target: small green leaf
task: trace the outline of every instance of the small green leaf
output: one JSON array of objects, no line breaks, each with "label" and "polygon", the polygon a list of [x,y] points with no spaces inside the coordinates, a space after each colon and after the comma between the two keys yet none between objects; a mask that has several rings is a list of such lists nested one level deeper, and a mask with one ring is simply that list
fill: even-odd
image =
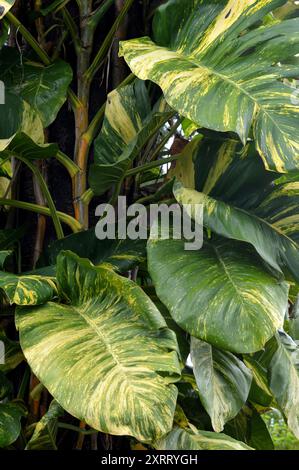
[{"label": "small green leaf", "polygon": [[20,433],[21,429],[21,418],[27,414],[24,408],[21,404],[14,402],[8,403],[0,403],[0,448],[6,447],[12,444],[18,437]]}]

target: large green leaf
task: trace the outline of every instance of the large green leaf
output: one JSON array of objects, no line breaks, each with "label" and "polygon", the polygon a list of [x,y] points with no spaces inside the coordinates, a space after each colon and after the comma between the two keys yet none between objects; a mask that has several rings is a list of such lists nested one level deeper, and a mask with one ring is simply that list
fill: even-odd
[{"label": "large green leaf", "polygon": [[11,9],[15,2],[15,0],[1,0],[0,3],[0,19],[4,17],[9,10]]},{"label": "large green leaf", "polygon": [[211,418],[213,429],[217,432],[223,431],[225,423],[235,417],[246,402],[250,389],[252,377],[250,370],[246,367],[242,361],[232,354],[215,348],[209,344],[192,337],[191,340],[191,356],[195,378],[198,388],[201,401]]},{"label": "large green leaf", "polygon": [[18,437],[20,433],[21,429],[21,418],[26,415],[24,407],[20,403],[11,402],[9,403],[0,403],[0,448],[6,447],[13,443]]},{"label": "large green leaf", "polygon": [[103,126],[101,132],[95,141],[95,164],[91,165],[89,173],[89,182],[91,187],[95,194],[100,195],[107,191],[112,185],[116,184],[125,177],[125,173],[131,166],[133,161],[147,142],[163,125],[167,119],[173,115],[173,111],[166,105],[164,101],[160,102],[151,110],[146,88],[143,82],[138,81],[132,84],[122,87],[115,90],[109,94],[107,101]]},{"label": "large green leaf", "polygon": [[38,305],[52,299],[58,293],[53,278],[33,275],[20,275],[20,276],[5,272],[0,272],[0,287],[5,293],[10,303],[13,304],[26,306],[31,305]]},{"label": "large green leaf", "polygon": [[207,2],[203,0],[171,0],[159,10],[155,23],[157,44],[147,37],[121,42],[119,55],[124,57],[134,74],[144,80],[151,80],[162,88],[166,100],[170,106],[183,115],[203,127],[219,131],[234,131],[246,142],[252,125],[257,148],[264,162],[266,168],[280,172],[286,172],[299,168],[298,112],[299,108],[292,100],[293,89],[281,79],[298,76],[298,68],[288,64],[275,65],[283,58],[284,62],[291,61],[298,50],[299,38],[298,29],[299,19],[286,20],[267,26],[260,26],[260,22],[268,12],[283,4],[286,0],[215,0]]},{"label": "large green leaf", "polygon": [[71,414],[102,432],[119,435],[131,435],[142,441],[149,441],[159,438],[171,429],[175,409],[177,390],[172,383],[177,380],[180,374],[177,352],[177,344],[174,333],[167,328],[164,319],[151,301],[136,284],[120,276],[110,269],[95,267],[87,260],[83,260],[70,252],[66,252],[58,257],[57,277],[62,294],[68,300],[68,304],[58,304],[49,302],[40,307],[30,308],[17,308],[17,321],[22,349],[33,371],[57,401]]},{"label": "large green leaf", "polygon": [[191,189],[184,188],[179,182],[174,185],[174,193],[177,200],[180,204],[189,204],[187,211],[192,218],[197,204],[203,204],[204,208],[203,224],[217,234],[233,239],[249,243],[253,246],[262,258],[271,266],[278,271],[289,270],[297,281],[299,281],[299,246],[290,237],[266,219],[260,217],[254,213],[241,209],[232,206]]},{"label": "large green leaf", "polygon": [[18,50],[10,47],[4,47],[0,53],[0,75],[5,84],[5,89],[19,96],[29,103],[33,109],[38,112],[45,127],[49,126],[55,119],[59,110],[66,100],[67,92],[68,87],[72,79],[72,69],[66,62],[59,60],[47,66],[31,61],[25,57],[21,57]]},{"label": "large green leaf", "polygon": [[26,450],[57,450],[56,441],[58,426],[57,427],[59,417],[63,416],[64,412],[63,408],[53,399],[46,414],[42,418],[36,425],[32,436],[26,446]]},{"label": "large green leaf", "polygon": [[267,346],[264,356],[260,358],[260,362],[265,362],[268,368],[268,376],[270,389],[275,397],[279,406],[287,418],[288,425],[297,438],[299,438],[299,349],[297,344],[285,333],[281,331],[271,340]]},{"label": "large green leaf", "polygon": [[282,325],[288,302],[288,285],[276,279],[266,271],[255,252],[245,245],[221,239],[205,240],[202,249],[195,251],[186,251],[184,248],[185,240],[161,239],[150,238],[148,245],[148,259],[149,271],[160,299],[166,305],[175,321],[192,335],[222,349],[240,353],[259,351]]},{"label": "large green leaf", "polygon": [[202,431],[193,429],[192,431],[179,428],[174,428],[169,434],[156,443],[155,447],[159,450],[236,450],[254,450],[242,442],[236,440],[224,434]]}]

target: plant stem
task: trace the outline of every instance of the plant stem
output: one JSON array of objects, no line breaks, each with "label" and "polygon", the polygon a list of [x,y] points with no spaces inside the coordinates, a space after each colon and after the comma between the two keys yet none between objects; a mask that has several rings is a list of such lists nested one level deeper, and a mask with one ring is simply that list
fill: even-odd
[{"label": "plant stem", "polygon": [[81,197],[81,200],[84,204],[89,205],[90,201],[93,199],[94,195],[94,193],[92,189],[90,188],[88,189],[87,189]]},{"label": "plant stem", "polygon": [[87,167],[90,141],[85,134],[87,130],[89,122],[89,110],[90,90],[91,82],[85,74],[89,66],[93,43],[94,30],[88,22],[88,19],[92,13],[92,0],[86,0],[79,3],[80,17],[81,48],[80,53],[77,57],[77,85],[79,105],[75,110],[75,142],[74,161],[81,170],[75,177],[73,183],[73,195],[75,218],[82,223],[85,228],[88,228],[88,207],[82,203],[81,198],[82,194],[86,191],[87,171]]},{"label": "plant stem", "polygon": [[10,10],[6,15],[6,19],[12,24],[13,24],[26,40],[27,42],[32,48],[36,53],[41,60],[45,65],[50,65],[51,61],[47,53],[41,48],[39,44],[36,40],[31,34],[23,25],[13,14]]},{"label": "plant stem", "polygon": [[168,158],[158,160],[132,169],[127,171],[125,176],[127,177],[132,176],[151,169],[171,162],[179,159],[181,155],[180,154],[176,155],[175,155]]},{"label": "plant stem", "polygon": [[26,390],[28,386],[31,373],[30,367],[26,364],[24,374],[21,382],[20,387],[18,391],[17,398],[20,399],[24,400],[26,392]]},{"label": "plant stem", "polygon": [[152,161],[156,159],[156,158],[169,140],[175,133],[179,126],[180,126],[181,122],[179,119],[170,129],[166,136],[165,136],[157,146],[151,156],[150,160]]},{"label": "plant stem", "polygon": [[[51,217],[51,213],[49,208],[41,206],[31,203],[10,199],[0,199],[0,206],[10,206],[29,211],[45,215]],[[64,212],[57,211],[57,215],[60,220],[71,228],[74,233],[78,232],[83,230],[83,226],[75,219],[67,214],[63,213]]]},{"label": "plant stem", "polygon": [[58,422],[58,427],[62,429],[66,429],[69,430],[86,435],[91,435],[96,433],[99,432],[93,429],[87,430],[86,430],[77,426],[72,425],[67,423]]},{"label": "plant stem", "polygon": [[58,240],[64,238],[64,234],[59,218],[57,214],[56,208],[50,192],[44,179],[41,173],[37,167],[27,159],[24,158],[18,155],[14,156],[24,163],[32,172],[35,176],[37,180],[43,194],[48,205],[55,229]]},{"label": "plant stem", "polygon": [[88,69],[85,74],[86,78],[90,81],[92,80],[95,74],[100,67],[102,62],[106,55],[110,47],[114,37],[115,33],[119,27],[119,26],[123,20],[134,1],[135,0],[126,0],[123,8],[118,16],[100,48],[95,57],[92,63]]},{"label": "plant stem", "polygon": [[61,151],[58,151],[56,155],[56,159],[66,168],[71,178],[75,178],[74,177],[80,170],[80,168],[65,154]]}]

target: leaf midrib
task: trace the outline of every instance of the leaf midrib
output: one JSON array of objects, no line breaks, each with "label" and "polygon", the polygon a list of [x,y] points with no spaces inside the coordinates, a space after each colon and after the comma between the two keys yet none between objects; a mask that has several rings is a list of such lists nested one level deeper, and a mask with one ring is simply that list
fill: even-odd
[{"label": "leaf midrib", "polygon": [[[269,113],[260,103],[258,100],[236,82],[235,82],[225,75],[224,75],[212,68],[204,64],[199,60],[195,57],[189,55],[185,55],[180,53],[176,50],[160,47],[158,45],[158,49],[171,50],[176,53],[178,57],[188,61],[196,66],[196,67],[206,69],[209,73],[213,74],[218,77],[232,85],[245,95],[258,106],[261,111],[269,118],[277,129],[282,133],[284,133],[277,123]],[[155,43],[153,43],[156,47]]]}]

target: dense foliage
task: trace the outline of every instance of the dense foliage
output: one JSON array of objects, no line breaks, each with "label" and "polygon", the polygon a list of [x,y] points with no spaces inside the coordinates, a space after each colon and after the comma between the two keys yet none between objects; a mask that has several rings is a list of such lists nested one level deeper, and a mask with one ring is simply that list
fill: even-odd
[{"label": "dense foliage", "polygon": [[[297,2],[282,0],[82,0],[28,1],[0,0],[0,269],[0,447],[7,449],[183,449],[226,450],[273,449],[273,419],[263,417],[272,409],[279,410],[288,426],[289,436],[299,436],[299,101],[295,83],[299,73],[299,23]],[[204,241],[201,250],[185,250],[185,239],[156,237],[164,229],[157,220],[146,240],[135,239],[99,240],[96,236],[94,210],[98,203],[117,205],[119,195],[126,196],[128,204],[188,204],[188,217],[200,224],[194,204],[203,204]]]}]

